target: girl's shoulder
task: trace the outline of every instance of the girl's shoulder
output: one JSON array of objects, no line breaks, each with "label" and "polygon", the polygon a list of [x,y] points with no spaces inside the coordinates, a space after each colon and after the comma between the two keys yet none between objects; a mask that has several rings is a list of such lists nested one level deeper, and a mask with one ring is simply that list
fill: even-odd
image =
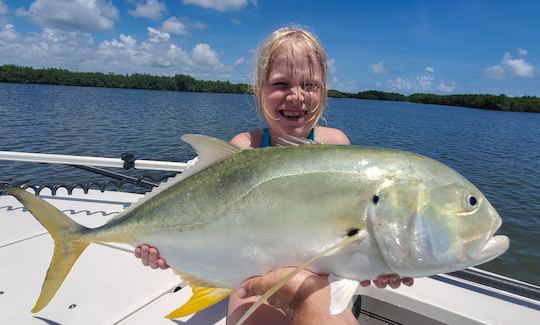
[{"label": "girl's shoulder", "polygon": [[315,128],[315,141],[326,144],[341,144],[346,145],[351,144],[347,136],[344,132],[340,130],[335,128],[325,127],[319,127],[321,126]]},{"label": "girl's shoulder", "polygon": [[231,139],[231,143],[241,148],[256,148],[260,146],[261,141],[262,137],[262,133],[261,130],[252,130],[254,131],[249,131],[240,133],[235,136]]}]

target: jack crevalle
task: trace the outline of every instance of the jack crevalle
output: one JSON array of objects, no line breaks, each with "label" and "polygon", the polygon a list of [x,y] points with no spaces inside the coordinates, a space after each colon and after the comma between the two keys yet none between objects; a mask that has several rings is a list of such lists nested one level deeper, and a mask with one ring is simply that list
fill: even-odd
[{"label": "jack crevalle", "polygon": [[31,312],[38,312],[50,302],[80,254],[91,242],[114,242],[134,245],[148,244],[158,248],[161,256],[191,284],[194,294],[191,300],[167,316],[175,318],[194,313],[228,296],[246,279],[280,267],[297,266],[321,274],[331,274],[332,297],[331,310],[334,314],[343,311],[354,292],[350,280],[374,279],[377,275],[396,273],[403,277],[419,277],[457,270],[489,261],[506,251],[509,245],[508,237],[494,235],[501,224],[500,217],[482,193],[462,176],[447,166],[427,157],[397,150],[364,147],[314,144],[242,150],[227,142],[200,135],[186,135],[181,138],[197,149],[199,160],[194,166],[158,187],[101,227],[90,229],[77,224],[53,206],[36,196],[16,187],[4,190],[18,199],[50,233],[55,242],[54,255],[37,302]]}]

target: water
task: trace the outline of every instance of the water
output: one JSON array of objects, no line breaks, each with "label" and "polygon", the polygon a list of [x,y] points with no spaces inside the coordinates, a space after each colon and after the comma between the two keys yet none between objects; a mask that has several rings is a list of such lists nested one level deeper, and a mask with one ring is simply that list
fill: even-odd
[{"label": "water", "polygon": [[[473,109],[406,103],[347,99],[331,99],[325,115],[329,126],[340,128],[350,137],[352,143],[402,149],[430,156],[454,168],[475,184],[488,198],[503,218],[503,226],[499,232],[511,238],[511,250],[499,258],[480,267],[540,286],[540,114],[499,112]],[[253,97],[246,95],[233,95],[36,85],[0,84],[0,150],[109,157],[118,157],[125,152],[132,152],[140,159],[176,161],[186,161],[194,156],[195,152],[178,138],[186,133],[200,133],[228,140],[239,132],[256,128],[261,124],[257,116]],[[37,184],[45,182],[51,183],[92,181],[102,179],[98,176],[64,166],[8,162],[0,162],[0,179],[31,180]]]}]

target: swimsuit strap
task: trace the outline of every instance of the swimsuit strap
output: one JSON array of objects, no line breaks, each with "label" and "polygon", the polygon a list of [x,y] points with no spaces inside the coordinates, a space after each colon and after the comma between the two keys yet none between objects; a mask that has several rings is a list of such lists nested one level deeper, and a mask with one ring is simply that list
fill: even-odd
[{"label": "swimsuit strap", "polygon": [[312,128],[308,136],[308,139],[314,141],[315,139],[314,128]]},{"label": "swimsuit strap", "polygon": [[[270,138],[270,132],[268,128],[264,128],[263,131],[263,133],[260,144],[260,148],[263,148],[268,147],[271,145]],[[315,139],[314,128],[312,128],[308,136],[308,139],[314,141]]]},{"label": "swimsuit strap", "polygon": [[263,136],[262,136],[260,144],[260,148],[270,147],[270,133],[268,128],[264,128],[263,131]]}]

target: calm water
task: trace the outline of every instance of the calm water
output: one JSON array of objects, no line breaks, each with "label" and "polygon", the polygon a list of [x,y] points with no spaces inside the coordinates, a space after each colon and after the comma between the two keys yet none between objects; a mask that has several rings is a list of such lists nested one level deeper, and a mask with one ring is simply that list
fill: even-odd
[{"label": "calm water", "polygon": [[[352,143],[397,148],[424,154],[451,166],[473,182],[488,198],[503,218],[503,226],[499,232],[511,237],[511,248],[505,255],[481,267],[528,282],[540,285],[540,114],[499,112],[461,108],[393,102],[339,99],[331,99],[326,114],[327,125],[339,128],[349,135]],[[124,152],[133,152],[139,159],[183,161],[194,157],[194,151],[178,138],[186,133],[198,133],[229,139],[240,131],[256,128],[261,124],[255,112],[253,97],[246,95],[228,95],[37,85],[0,84],[0,150],[112,157],[118,157]],[[31,180],[35,183],[75,182],[101,179],[91,174],[68,167],[36,164],[0,162],[0,179]]]}]

